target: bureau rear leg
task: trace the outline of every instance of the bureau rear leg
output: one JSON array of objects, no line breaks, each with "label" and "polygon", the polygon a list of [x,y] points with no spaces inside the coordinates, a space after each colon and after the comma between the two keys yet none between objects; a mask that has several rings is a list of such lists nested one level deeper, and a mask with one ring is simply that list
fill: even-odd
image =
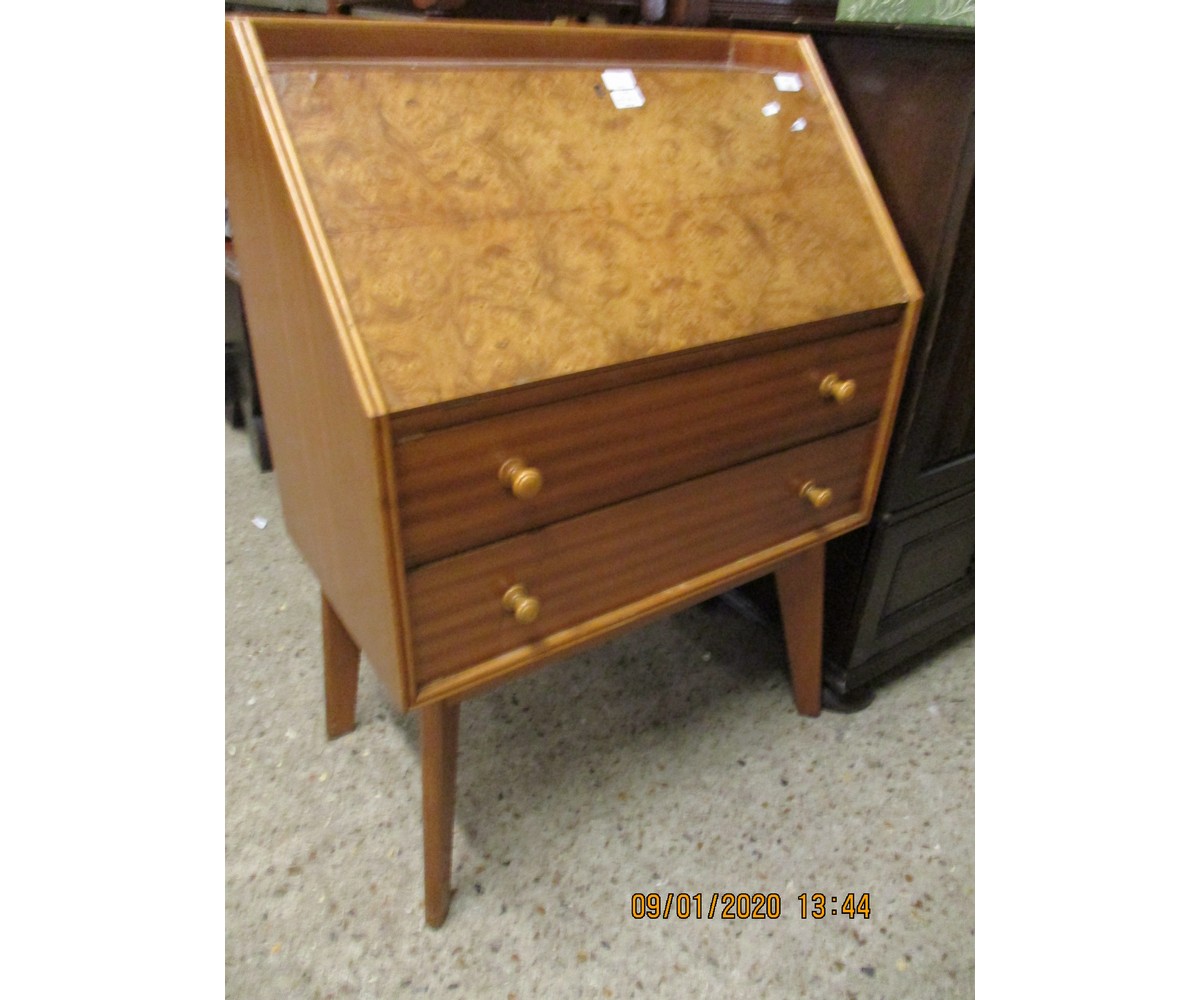
[{"label": "bureau rear leg", "polygon": [[450,879],[451,871],[458,738],[459,702],[438,702],[421,709],[421,755],[423,804],[426,923],[432,927],[441,927],[447,915],[451,893]]},{"label": "bureau rear leg", "polygon": [[776,569],[775,578],[782,618],[795,704],[800,714],[814,717],[820,714],[825,548],[823,544],[802,551]]},{"label": "bureau rear leg", "polygon": [[327,737],[333,739],[352,731],[355,727],[356,703],[359,671],[360,651],[323,591],[321,597]]}]

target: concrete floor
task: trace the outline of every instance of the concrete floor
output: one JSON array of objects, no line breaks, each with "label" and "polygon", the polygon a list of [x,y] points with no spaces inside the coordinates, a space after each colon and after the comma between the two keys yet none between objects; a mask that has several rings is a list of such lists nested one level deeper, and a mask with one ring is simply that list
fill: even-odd
[{"label": "concrete floor", "polygon": [[[369,667],[363,670],[356,732],[330,744],[324,739],[318,587],[285,533],[272,474],[257,472],[243,434],[227,428],[226,617],[226,992],[232,998],[599,997],[961,998],[974,996],[974,638],[962,639],[879,691],[874,705],[860,714],[800,718],[792,707],[781,636],[717,603],[700,606],[466,703],[462,710],[452,906],[443,929],[423,925],[418,720],[392,712]],[[712,893],[778,893],[779,919],[706,919]],[[703,894],[704,919],[634,919],[630,898],[648,893]],[[799,894],[869,894],[870,916],[803,916]]]}]

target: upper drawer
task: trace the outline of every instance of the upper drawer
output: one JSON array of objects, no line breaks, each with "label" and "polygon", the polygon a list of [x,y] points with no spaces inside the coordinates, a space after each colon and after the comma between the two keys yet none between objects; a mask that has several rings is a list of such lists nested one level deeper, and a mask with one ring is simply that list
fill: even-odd
[{"label": "upper drawer", "polygon": [[[481,420],[397,441],[395,461],[406,565],[418,565],[752,459],[875,419],[885,397],[898,331],[894,324]],[[507,484],[500,475],[505,466],[525,476]],[[823,391],[822,384],[831,376],[837,383]],[[853,382],[853,394],[846,398],[846,382]]]},{"label": "upper drawer", "polygon": [[[689,581],[745,563],[748,558],[862,511],[864,481],[878,434],[878,424],[871,424],[501,541],[418,568],[408,576],[411,633],[418,681],[424,683],[524,647],[536,654],[538,640],[584,625],[602,614],[685,587]],[[532,620],[522,621],[517,606],[504,606],[505,594],[518,585],[540,604]]]}]

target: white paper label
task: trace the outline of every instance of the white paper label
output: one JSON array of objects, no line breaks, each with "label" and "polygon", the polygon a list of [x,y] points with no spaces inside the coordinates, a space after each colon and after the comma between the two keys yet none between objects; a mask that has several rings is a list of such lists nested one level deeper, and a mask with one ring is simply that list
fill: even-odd
[{"label": "white paper label", "polygon": [[602,72],[602,80],[605,86],[609,91],[632,90],[638,89],[635,74],[629,69],[609,69]]},{"label": "white paper label", "polygon": [[778,91],[785,92],[796,92],[801,90],[802,84],[800,74],[794,73],[781,72],[774,75],[774,81]]},{"label": "white paper label", "polygon": [[645,105],[645,98],[639,87],[635,87],[631,89],[611,91],[610,96],[616,108],[623,109],[637,108]]}]

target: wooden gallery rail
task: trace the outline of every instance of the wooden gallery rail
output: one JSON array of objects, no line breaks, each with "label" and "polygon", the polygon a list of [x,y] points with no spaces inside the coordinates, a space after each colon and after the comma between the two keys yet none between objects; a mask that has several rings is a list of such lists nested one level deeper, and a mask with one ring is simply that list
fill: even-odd
[{"label": "wooden gallery rail", "polygon": [[327,724],[331,738],[353,729],[360,651],[366,654],[399,709],[421,711],[427,923],[440,926],[448,908],[459,703],[466,697],[758,576],[776,574],[797,709],[818,714],[824,543],[869,518],[922,294],[809,38],[710,31],[231,17],[227,27],[227,190],[285,524],[322,588]]}]

